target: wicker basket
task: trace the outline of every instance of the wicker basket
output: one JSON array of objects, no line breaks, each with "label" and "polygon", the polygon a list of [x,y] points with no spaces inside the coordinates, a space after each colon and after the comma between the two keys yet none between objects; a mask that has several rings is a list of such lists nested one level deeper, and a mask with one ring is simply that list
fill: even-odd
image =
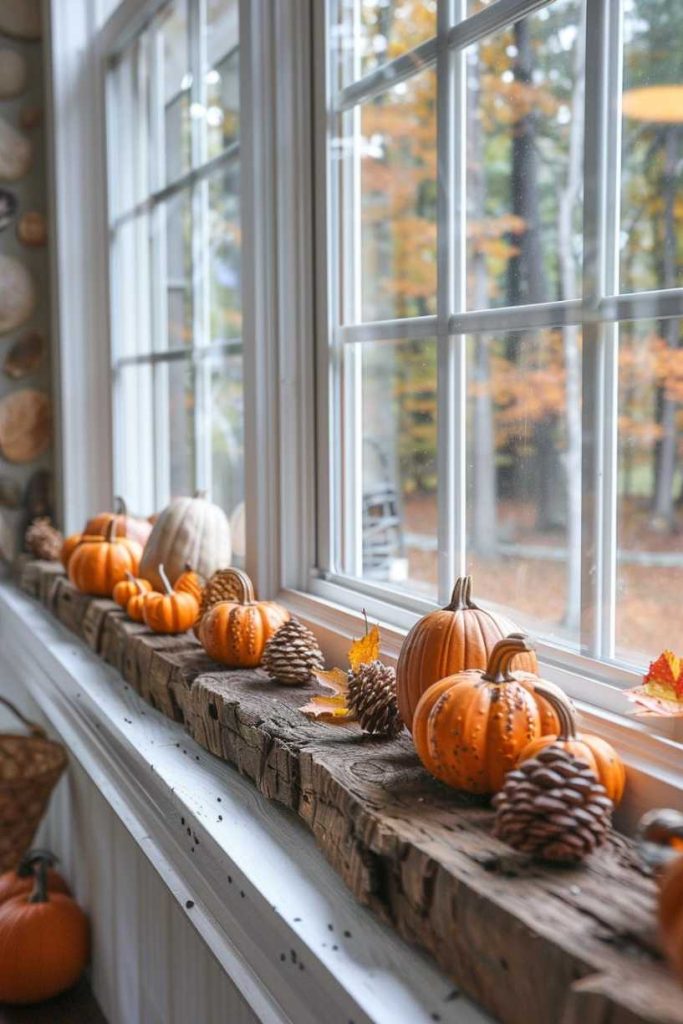
[{"label": "wicker basket", "polygon": [[29,722],[10,701],[0,696],[0,700],[29,730],[29,736],[0,734],[0,872],[15,868],[30,845],[44,813],[52,791],[68,763],[64,746],[47,738],[45,731],[39,725]]}]

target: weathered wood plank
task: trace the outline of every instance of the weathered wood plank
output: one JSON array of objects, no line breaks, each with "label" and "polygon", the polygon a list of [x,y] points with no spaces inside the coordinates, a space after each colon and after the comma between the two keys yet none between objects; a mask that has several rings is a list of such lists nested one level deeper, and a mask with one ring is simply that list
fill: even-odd
[{"label": "weathered wood plank", "polygon": [[104,598],[91,600],[87,606],[82,625],[82,632],[83,638],[90,648],[97,653],[101,652],[103,638],[107,616],[111,614],[118,615],[122,614],[122,610],[114,601]]}]

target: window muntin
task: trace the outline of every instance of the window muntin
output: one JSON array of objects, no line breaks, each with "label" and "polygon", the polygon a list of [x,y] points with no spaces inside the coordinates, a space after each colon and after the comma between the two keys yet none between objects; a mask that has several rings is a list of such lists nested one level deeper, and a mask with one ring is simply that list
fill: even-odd
[{"label": "window muntin", "polygon": [[[323,491],[320,576],[404,607],[425,597],[443,601],[456,574],[475,572],[478,597],[508,612],[574,668],[594,672],[598,660],[640,667],[662,639],[663,593],[681,579],[681,542],[674,528],[660,542],[674,555],[665,587],[649,577],[661,560],[644,524],[657,489],[657,445],[674,453],[673,489],[667,492],[668,509],[681,486],[679,413],[676,394],[681,232],[672,200],[675,274],[664,275],[648,263],[646,242],[636,272],[624,276],[626,206],[643,190],[643,148],[622,149],[621,91],[635,75],[635,36],[665,37],[669,54],[681,53],[683,19],[672,0],[624,0],[619,6],[572,1],[440,4],[438,31],[392,57],[368,60],[368,24],[363,3],[328,0],[328,292],[331,330],[322,343],[323,372],[330,374],[329,489]],[[366,450],[378,445],[405,453],[412,443],[396,412],[399,395],[390,368],[375,398],[361,352],[422,343],[435,347],[426,416],[436,422],[430,459],[436,465],[435,481],[421,485],[418,522],[406,513],[403,463],[386,484],[402,511],[383,579],[374,562],[370,567],[362,514],[366,499]],[[432,78],[438,133],[419,149],[414,136],[399,151],[405,171],[431,161],[434,146],[434,267],[421,245],[423,224],[413,223],[414,246],[406,245],[400,273],[393,243],[404,215],[390,208],[393,141],[402,126],[391,115],[417,91],[417,83]],[[362,165],[369,155],[380,166],[386,186],[371,207]],[[392,15],[408,25],[421,5],[411,0],[391,5]],[[659,76],[654,46],[639,56],[641,78]],[[433,274],[418,306],[400,295],[403,280],[416,288]],[[651,221],[662,217],[661,173],[653,179]],[[393,425],[387,436],[376,423],[376,402]],[[633,629],[634,590],[640,595],[640,629]],[[372,133],[364,131],[364,111],[372,110]],[[389,37],[371,46],[386,55]],[[634,518],[634,463],[638,463]],[[415,113],[403,106],[405,125]]]},{"label": "window muntin", "polygon": [[173,0],[159,11],[136,38],[111,60],[107,83],[110,201],[112,350],[115,385],[115,486],[138,511],[153,512],[175,495],[205,490],[230,514],[244,501],[243,382],[241,324],[241,222],[239,168],[239,37],[237,0]]}]

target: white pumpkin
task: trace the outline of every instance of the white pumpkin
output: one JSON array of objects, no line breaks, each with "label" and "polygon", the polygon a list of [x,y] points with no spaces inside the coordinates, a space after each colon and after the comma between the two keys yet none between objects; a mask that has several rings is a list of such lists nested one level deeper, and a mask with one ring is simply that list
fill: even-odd
[{"label": "white pumpkin", "polygon": [[230,525],[227,517],[221,508],[200,496],[176,498],[159,514],[144,549],[140,566],[139,575],[149,581],[157,591],[163,592],[163,584],[158,571],[159,565],[163,565],[172,586],[189,563],[193,570],[208,579],[216,570],[229,567],[232,554]]}]

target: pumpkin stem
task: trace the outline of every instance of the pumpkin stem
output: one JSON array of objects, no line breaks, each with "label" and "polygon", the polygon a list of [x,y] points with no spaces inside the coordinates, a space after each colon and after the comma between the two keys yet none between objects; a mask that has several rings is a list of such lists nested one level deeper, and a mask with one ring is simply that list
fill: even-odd
[{"label": "pumpkin stem", "polygon": [[52,852],[45,849],[31,849],[22,858],[16,872],[19,877],[29,877],[34,874],[36,866],[42,862],[48,867],[53,867],[59,860]]},{"label": "pumpkin stem", "polygon": [[204,489],[199,489],[194,492],[193,499],[199,499],[206,500],[207,491]]},{"label": "pumpkin stem", "polygon": [[174,592],[164,568],[163,564],[160,564],[158,568],[159,575],[165,588],[166,594],[170,596]]},{"label": "pumpkin stem", "polygon": [[467,610],[472,610],[478,608],[471,598],[472,582],[472,576],[464,576],[457,579],[453,589],[450,601],[444,610],[455,612]]},{"label": "pumpkin stem", "polygon": [[239,585],[240,593],[236,600],[236,603],[243,604],[249,604],[255,602],[255,594],[253,584],[247,573],[239,569],[231,567],[225,572],[231,574]]},{"label": "pumpkin stem", "polygon": [[114,508],[116,514],[124,517],[128,517],[127,505],[124,499],[120,496],[115,496],[115,503]]},{"label": "pumpkin stem", "polygon": [[518,654],[532,652],[533,648],[528,639],[522,634],[511,634],[496,643],[489,657],[486,672],[481,676],[484,681],[500,684],[515,681],[509,670],[511,663]]},{"label": "pumpkin stem", "polygon": [[577,736],[577,726],[575,709],[566,694],[558,687],[549,685],[540,680],[534,683],[534,690],[550,704],[559,721],[560,730],[557,739],[561,741],[574,740]]},{"label": "pumpkin stem", "polygon": [[647,864],[654,869],[658,870],[664,867],[683,852],[683,813],[672,809],[658,809],[646,813],[639,822],[638,829],[639,848]]},{"label": "pumpkin stem", "polygon": [[107,542],[112,543],[116,540],[117,522],[113,516],[108,526],[107,531],[106,538]]},{"label": "pumpkin stem", "polygon": [[35,881],[33,890],[27,901],[32,904],[41,903],[45,903],[49,901],[47,885],[47,872],[48,864],[46,859],[41,857],[37,861],[34,870],[34,875]]}]

